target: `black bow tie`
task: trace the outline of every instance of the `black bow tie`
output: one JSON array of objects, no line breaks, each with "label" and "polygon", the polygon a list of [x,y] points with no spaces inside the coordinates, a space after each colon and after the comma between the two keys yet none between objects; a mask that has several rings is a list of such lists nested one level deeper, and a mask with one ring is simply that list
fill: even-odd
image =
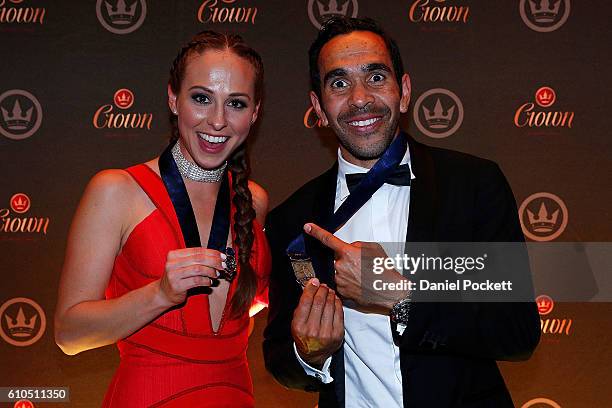
[{"label": "black bow tie", "polygon": [[[411,175],[410,168],[408,164],[404,164],[397,167],[388,177],[385,181],[385,183],[393,185],[402,186],[410,186]],[[368,173],[356,173],[352,174],[346,174],[345,177],[348,189],[352,193],[357,186],[366,175]]]}]

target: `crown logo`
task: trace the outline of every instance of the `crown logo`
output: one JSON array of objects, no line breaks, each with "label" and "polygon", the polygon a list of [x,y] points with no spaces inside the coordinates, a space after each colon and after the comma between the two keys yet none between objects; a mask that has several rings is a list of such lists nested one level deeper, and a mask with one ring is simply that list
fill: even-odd
[{"label": "crown logo", "polygon": [[559,213],[559,209],[555,210],[551,215],[543,201],[536,216],[529,208],[527,211],[529,222],[534,232],[545,233],[549,233],[553,231],[555,227]]},{"label": "crown logo", "polygon": [[1,107],[3,119],[6,125],[9,130],[24,130],[28,128],[32,117],[33,107],[31,107],[24,113],[18,99],[17,99],[10,114],[4,107]]},{"label": "crown logo", "polygon": [[541,23],[552,23],[556,20],[561,4],[561,0],[529,0],[530,11],[536,22]]},{"label": "crown logo", "polygon": [[105,5],[107,9],[108,15],[112,23],[119,25],[128,25],[132,23],[134,19],[136,10],[136,0],[128,6],[124,0],[118,0],[116,6],[113,6],[106,1],[105,0]]},{"label": "crown logo", "polygon": [[536,298],[536,304],[540,315],[545,315],[549,314],[552,310],[554,306],[554,303],[552,299],[548,296],[544,295],[541,295]]},{"label": "crown logo", "polygon": [[124,91],[117,96],[117,100],[118,104],[123,106],[127,105],[131,102],[131,98],[132,98],[130,94]]},{"label": "crown logo", "polygon": [[349,2],[345,2],[342,8],[340,8],[336,0],[330,0],[328,6],[326,7],[317,0],[317,4],[319,12],[320,17],[327,16],[340,15],[345,16],[348,10]]},{"label": "crown logo", "polygon": [[5,317],[9,334],[14,337],[19,337],[23,338],[32,336],[34,329],[35,324],[38,316],[34,315],[27,319],[23,311],[22,307],[20,307],[17,316],[14,318],[10,317],[6,312]]},{"label": "crown logo", "polygon": [[550,92],[546,90],[543,91],[537,95],[538,101],[541,105],[547,106],[551,104],[553,100],[554,96],[551,92]]},{"label": "crown logo", "polygon": [[13,209],[17,212],[21,212],[25,210],[26,209],[28,205],[28,201],[23,198],[25,197],[19,196],[12,202]]},{"label": "crown logo", "polygon": [[439,98],[438,98],[435,103],[433,111],[430,110],[424,106],[422,106],[423,111],[425,116],[425,120],[429,128],[434,129],[447,129],[450,125],[451,121],[455,108],[455,106],[450,107],[447,111],[447,115],[444,115],[444,109]]}]

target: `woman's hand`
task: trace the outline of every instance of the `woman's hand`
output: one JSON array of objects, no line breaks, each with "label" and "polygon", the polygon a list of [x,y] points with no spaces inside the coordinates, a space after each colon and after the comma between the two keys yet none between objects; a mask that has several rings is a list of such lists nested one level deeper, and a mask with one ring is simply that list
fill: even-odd
[{"label": "woman's hand", "polygon": [[188,248],[175,250],[168,252],[165,268],[165,272],[160,281],[160,292],[164,298],[173,306],[184,302],[189,289],[200,286],[212,286],[213,280],[220,276],[219,270],[226,269],[225,259],[226,255],[216,250],[208,249],[199,247],[197,248]]}]

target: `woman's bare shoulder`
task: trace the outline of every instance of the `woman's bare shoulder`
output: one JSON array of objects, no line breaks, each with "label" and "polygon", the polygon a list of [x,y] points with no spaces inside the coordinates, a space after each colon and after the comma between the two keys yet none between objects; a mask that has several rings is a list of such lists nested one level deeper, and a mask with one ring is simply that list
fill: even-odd
[{"label": "woman's bare shoulder", "polygon": [[248,186],[252,196],[253,207],[256,212],[257,219],[261,225],[263,225],[269,208],[269,197],[267,191],[261,186],[255,182],[249,179]]}]

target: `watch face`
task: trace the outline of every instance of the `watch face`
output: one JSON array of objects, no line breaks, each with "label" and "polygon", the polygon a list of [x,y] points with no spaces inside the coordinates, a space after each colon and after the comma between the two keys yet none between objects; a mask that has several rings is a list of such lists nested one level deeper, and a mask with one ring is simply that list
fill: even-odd
[{"label": "watch face", "polygon": [[411,304],[410,298],[405,298],[396,303],[391,310],[390,315],[390,319],[395,323],[407,323],[409,311]]}]

